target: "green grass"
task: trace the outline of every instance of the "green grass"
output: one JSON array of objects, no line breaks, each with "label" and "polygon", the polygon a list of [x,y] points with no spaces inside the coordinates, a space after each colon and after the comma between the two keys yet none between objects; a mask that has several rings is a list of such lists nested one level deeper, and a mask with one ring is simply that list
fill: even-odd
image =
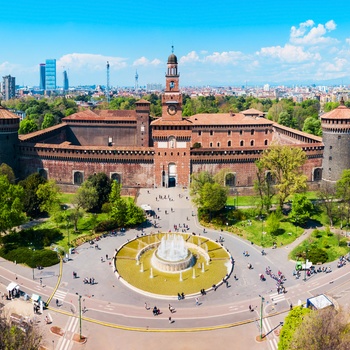
[{"label": "green grass", "polygon": [[[204,257],[191,250],[198,257],[194,267],[182,272],[182,277],[183,281],[180,281],[180,274],[161,272],[152,267],[153,278],[150,278],[151,272],[151,259],[154,249],[149,250],[141,256],[141,260],[143,271],[141,273],[141,264],[136,265],[136,256],[139,250],[152,243],[159,242],[164,234],[155,234],[141,237],[126,244],[118,253],[116,259],[118,273],[129,283],[139,289],[152,293],[160,295],[168,295],[177,296],[177,293],[182,293],[189,294],[198,293],[202,288],[207,289],[211,288],[213,284],[217,284],[225,277],[228,272],[227,267],[229,263],[229,255],[220,245],[204,237],[184,235],[184,240],[189,237],[189,242],[202,247],[207,250],[211,260],[208,266]],[[201,270],[204,263],[204,272]],[[192,277],[195,273],[195,278]]]},{"label": "green grass", "polygon": [[72,199],[74,198],[75,194],[73,193],[60,193],[60,202],[63,204],[67,204],[72,203]]}]

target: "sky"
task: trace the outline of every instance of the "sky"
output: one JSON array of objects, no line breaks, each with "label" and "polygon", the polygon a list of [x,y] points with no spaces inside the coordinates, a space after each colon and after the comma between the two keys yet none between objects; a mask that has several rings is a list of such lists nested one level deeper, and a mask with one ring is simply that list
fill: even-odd
[{"label": "sky", "polygon": [[67,69],[70,86],[97,84],[107,85],[106,61],[110,62],[110,85],[115,87],[134,86],[136,70],[140,87],[150,83],[160,83],[164,85],[167,59],[174,45],[174,53],[178,56],[181,86],[201,86],[282,85],[307,84],[328,85],[350,85],[350,22],[349,18],[350,2],[342,0],[334,2],[322,0],[256,0],[244,1],[230,0],[208,1],[181,0],[173,1],[105,0],[95,1],[59,0],[55,1],[29,0],[1,1],[0,76],[9,75],[16,76],[16,84],[26,86],[39,86],[39,64],[50,58],[57,59],[57,85],[63,86],[62,72]]}]

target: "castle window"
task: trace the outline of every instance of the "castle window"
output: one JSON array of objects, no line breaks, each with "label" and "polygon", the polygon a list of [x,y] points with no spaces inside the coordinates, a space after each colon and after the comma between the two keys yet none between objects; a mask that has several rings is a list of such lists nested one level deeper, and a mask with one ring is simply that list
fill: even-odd
[{"label": "castle window", "polygon": [[213,143],[211,141],[209,145],[211,147],[213,147]]},{"label": "castle window", "polygon": [[332,156],[331,157],[330,155],[329,160],[332,160]]},{"label": "castle window", "polygon": [[332,146],[330,146],[329,149],[332,149]]},{"label": "castle window", "polygon": [[232,187],[234,187],[236,182],[236,179],[235,174],[231,173],[227,173],[229,174],[226,174],[225,179],[225,186]]},{"label": "castle window", "polygon": [[338,139],[341,139],[341,135],[338,135]]},{"label": "castle window", "polygon": [[217,147],[220,147],[220,142],[218,142],[217,145]]},{"label": "castle window", "polygon": [[251,140],[250,142],[250,146],[254,146],[254,140]]},{"label": "castle window", "polygon": [[254,129],[251,130],[251,135],[254,135]]},{"label": "castle window", "polygon": [[186,156],[186,152],[184,152],[184,156]]},{"label": "castle window", "polygon": [[318,181],[322,179],[322,169],[320,168],[316,168],[315,170],[314,168],[313,179],[314,181]]},{"label": "castle window", "polygon": [[244,145],[244,141],[242,139],[240,142],[240,146],[243,147]]},{"label": "castle window", "polygon": [[231,145],[231,141],[228,141],[228,147],[232,146]]},{"label": "castle window", "polygon": [[268,140],[264,140],[264,145],[267,146],[268,144]]},{"label": "castle window", "polygon": [[210,136],[213,136],[213,132],[214,131],[210,130]]},{"label": "castle window", "polygon": [[111,180],[114,181],[115,181],[120,184],[121,182],[121,178],[120,174],[116,173],[112,173],[111,176]]},{"label": "castle window", "polygon": [[199,131],[198,132],[198,136],[201,136],[201,133],[203,132]]},{"label": "castle window", "polygon": [[231,131],[229,129],[228,134],[229,137],[231,135]]},{"label": "castle window", "polygon": [[244,134],[243,133],[242,129],[241,131],[240,129],[240,135]]},{"label": "castle window", "polygon": [[168,153],[164,152],[164,156],[168,155],[166,154]]},{"label": "castle window", "polygon": [[265,129],[265,134],[268,134],[268,129]]},{"label": "castle window", "polygon": [[173,156],[173,152],[171,152],[171,156]]}]

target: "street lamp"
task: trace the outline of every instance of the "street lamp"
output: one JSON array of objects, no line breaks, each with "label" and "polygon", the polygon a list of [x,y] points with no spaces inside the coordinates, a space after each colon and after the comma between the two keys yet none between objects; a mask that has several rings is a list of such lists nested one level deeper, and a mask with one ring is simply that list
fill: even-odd
[{"label": "street lamp", "polygon": [[32,262],[31,260],[32,264],[32,276],[33,280],[35,279],[34,272],[34,255],[35,249],[32,245],[32,243],[30,243],[31,247],[29,248],[32,252],[32,260],[31,258]]},{"label": "street lamp", "polygon": [[261,299],[261,303],[260,318],[260,339],[264,338],[263,337],[262,332],[262,328],[263,312],[263,304],[264,300],[265,300],[263,296],[259,295],[259,296]]},{"label": "street lamp", "polygon": [[306,248],[305,255],[305,259],[304,274],[304,280],[306,283],[306,277],[307,263],[307,255],[309,250],[307,249]]},{"label": "street lamp", "polygon": [[82,338],[82,320],[81,303],[81,298],[83,297],[76,292],[76,295],[78,295],[79,299],[78,298],[79,304],[79,327],[80,341]]}]

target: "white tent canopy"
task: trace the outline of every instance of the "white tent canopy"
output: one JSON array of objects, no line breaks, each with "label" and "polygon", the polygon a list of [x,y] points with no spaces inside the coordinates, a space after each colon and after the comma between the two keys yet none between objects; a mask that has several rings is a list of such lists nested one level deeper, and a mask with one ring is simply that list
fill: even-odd
[{"label": "white tent canopy", "polygon": [[143,210],[147,211],[151,211],[152,209],[150,205],[146,204],[142,204],[141,207]]},{"label": "white tent canopy", "polygon": [[11,292],[12,291],[15,289],[19,290],[19,285],[17,283],[13,282],[12,282],[6,287],[7,291]]}]

